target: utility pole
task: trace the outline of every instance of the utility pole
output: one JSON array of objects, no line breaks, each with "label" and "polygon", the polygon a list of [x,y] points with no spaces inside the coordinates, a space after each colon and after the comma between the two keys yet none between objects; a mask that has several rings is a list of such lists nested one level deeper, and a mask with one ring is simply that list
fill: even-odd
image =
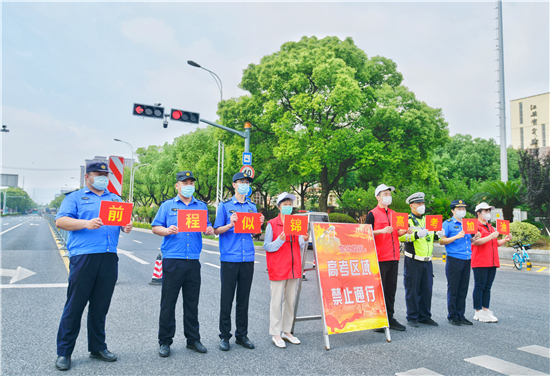
[{"label": "utility pole", "polygon": [[504,69],[503,40],[502,11],[502,1],[498,1],[497,5],[498,19],[498,36],[499,68],[499,105],[500,113],[499,111],[500,125],[500,153],[501,175],[501,182],[508,182],[508,166],[507,155],[506,134],[505,103],[505,92]]}]

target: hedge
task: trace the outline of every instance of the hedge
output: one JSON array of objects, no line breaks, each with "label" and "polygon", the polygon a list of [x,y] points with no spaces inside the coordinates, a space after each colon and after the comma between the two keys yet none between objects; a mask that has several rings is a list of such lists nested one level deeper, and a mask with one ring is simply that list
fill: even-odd
[{"label": "hedge", "polygon": [[329,222],[346,223],[357,223],[357,221],[353,218],[345,214],[337,213],[330,213],[329,216]]},{"label": "hedge", "polygon": [[510,224],[510,231],[513,236],[512,241],[508,242],[508,246],[514,245],[516,241],[521,240],[523,244],[533,244],[541,238],[541,234],[539,229],[535,226],[531,224],[524,222],[514,222]]}]

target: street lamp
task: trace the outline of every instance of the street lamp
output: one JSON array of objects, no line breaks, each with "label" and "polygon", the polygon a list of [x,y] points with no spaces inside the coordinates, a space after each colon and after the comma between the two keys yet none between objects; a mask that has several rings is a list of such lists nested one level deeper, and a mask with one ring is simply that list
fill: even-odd
[{"label": "street lamp", "polygon": [[133,146],[129,143],[125,141],[118,139],[114,139],[114,141],[126,143],[130,148],[131,150],[131,167],[130,165],[131,171],[129,193],[129,200],[132,204],[133,202],[133,188],[134,172],[133,168],[134,156]]},{"label": "street lamp", "polygon": [[217,85],[220,91],[220,101],[224,100],[223,99],[223,85],[221,80],[217,74],[201,66],[197,63],[191,60],[188,60],[187,63],[192,66],[195,67],[202,69],[210,73],[216,82]]}]

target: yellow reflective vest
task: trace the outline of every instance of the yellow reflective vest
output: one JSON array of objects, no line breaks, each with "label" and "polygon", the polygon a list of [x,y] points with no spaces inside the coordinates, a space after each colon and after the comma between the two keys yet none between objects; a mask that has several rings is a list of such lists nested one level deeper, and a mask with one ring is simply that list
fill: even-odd
[{"label": "yellow reflective vest", "polygon": [[413,230],[413,234],[405,234],[399,237],[399,241],[405,243],[405,252],[422,257],[428,257],[432,256],[435,233],[431,231],[423,238],[419,238],[416,234],[420,229],[425,229],[426,219],[425,215],[418,217],[411,213],[408,220],[409,228]]}]

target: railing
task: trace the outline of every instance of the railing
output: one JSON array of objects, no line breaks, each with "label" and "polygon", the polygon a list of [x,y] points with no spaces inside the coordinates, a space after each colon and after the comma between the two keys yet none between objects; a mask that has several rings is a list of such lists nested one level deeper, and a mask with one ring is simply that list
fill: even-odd
[{"label": "railing", "polygon": [[65,251],[67,252],[65,253],[67,254],[63,255],[68,257],[68,253],[67,244],[69,237],[69,231],[58,228],[55,223],[55,215],[49,214],[44,214],[43,216],[48,222],[53,231],[55,239],[55,240],[61,244],[61,249]]}]

